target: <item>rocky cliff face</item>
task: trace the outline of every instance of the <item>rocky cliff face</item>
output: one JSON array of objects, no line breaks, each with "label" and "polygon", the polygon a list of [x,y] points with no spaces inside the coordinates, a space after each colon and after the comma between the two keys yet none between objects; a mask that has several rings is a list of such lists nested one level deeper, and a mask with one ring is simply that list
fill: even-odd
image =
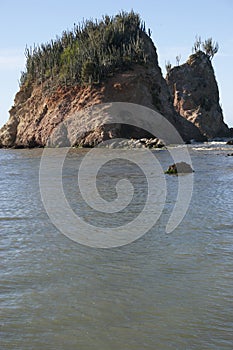
[{"label": "rocky cliff face", "polygon": [[[119,72],[108,78],[103,83],[96,85],[57,88],[53,93],[44,92],[40,86],[22,86],[20,90],[16,95],[14,105],[10,111],[10,116],[9,120],[3,127],[0,132],[0,147],[36,147],[45,146],[48,138],[56,126],[63,121],[76,113],[85,107],[89,107],[97,104],[109,102],[129,102],[142,105],[158,111],[166,117],[177,129],[185,141],[195,139],[200,141],[204,139],[198,128],[189,121],[181,117],[174,109],[170,93],[166,82],[162,76],[158,63],[156,50],[149,36],[144,41],[144,51],[149,59],[145,65],[134,64],[129,71]],[[121,125],[103,126],[95,128],[93,124],[93,130],[86,135],[85,131],[79,139],[79,145],[92,146],[106,139],[117,137],[129,137],[140,138],[150,136],[141,130],[122,127]]]},{"label": "rocky cliff face", "polygon": [[200,51],[189,57],[188,61],[183,65],[172,68],[167,75],[166,80],[173,98],[173,103],[176,110],[181,116],[190,121],[200,129],[201,133],[208,138],[221,137],[226,137],[230,135],[230,131],[225,122],[224,124],[222,110],[219,101],[219,92],[213,68],[210,60],[204,52]]}]

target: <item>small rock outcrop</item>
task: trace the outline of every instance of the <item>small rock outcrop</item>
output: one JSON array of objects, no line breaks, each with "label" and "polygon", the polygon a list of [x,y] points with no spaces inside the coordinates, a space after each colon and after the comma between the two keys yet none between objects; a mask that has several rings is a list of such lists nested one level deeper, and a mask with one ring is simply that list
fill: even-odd
[{"label": "small rock outcrop", "polygon": [[180,162],[169,166],[169,167],[165,173],[166,174],[173,175],[182,174],[186,174],[193,173],[194,171],[190,165],[191,164],[189,164],[185,162]]},{"label": "small rock outcrop", "polygon": [[199,51],[190,56],[186,63],[175,67],[170,70],[167,75],[166,80],[173,98],[173,104],[176,110],[181,116],[190,121],[199,128],[202,134],[208,138],[223,137],[228,137],[230,134],[230,130],[223,120],[223,115],[221,107],[219,103],[219,92],[210,58],[203,51]]},{"label": "small rock outcrop", "polygon": [[101,143],[99,146],[100,147],[108,148],[113,149],[117,149],[121,148],[126,149],[146,149],[144,148],[153,149],[162,149],[162,148],[166,149],[166,147],[162,142],[161,140],[156,138],[154,139],[143,138],[141,139],[132,139],[128,140],[124,139],[123,140],[119,139],[112,142]]}]

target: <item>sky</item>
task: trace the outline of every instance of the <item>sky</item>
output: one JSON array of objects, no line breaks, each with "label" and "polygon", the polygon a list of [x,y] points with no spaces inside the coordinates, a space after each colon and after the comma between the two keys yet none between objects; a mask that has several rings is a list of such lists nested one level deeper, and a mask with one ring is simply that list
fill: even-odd
[{"label": "sky", "polygon": [[132,9],[140,14],[146,25],[152,32],[152,38],[157,49],[160,67],[165,75],[165,61],[169,60],[174,66],[176,62],[176,56],[181,55],[180,64],[184,63],[192,52],[192,47],[197,35],[204,39],[211,37],[219,43],[219,51],[213,59],[213,64],[220,91],[220,102],[223,109],[224,119],[229,126],[233,127],[233,99],[232,92],[233,70],[233,0],[197,0],[193,1],[181,0],[168,0],[164,1],[152,0],[121,0],[113,1],[109,0],[89,1],[68,0],[64,1],[54,0],[0,0],[0,30],[1,34],[0,41],[0,127],[9,119],[9,110],[13,104],[15,94],[19,89],[18,81],[25,65],[25,47],[43,43],[60,36],[63,30],[72,29],[73,25],[85,19],[100,18],[105,14],[114,15],[123,10],[128,11]]}]

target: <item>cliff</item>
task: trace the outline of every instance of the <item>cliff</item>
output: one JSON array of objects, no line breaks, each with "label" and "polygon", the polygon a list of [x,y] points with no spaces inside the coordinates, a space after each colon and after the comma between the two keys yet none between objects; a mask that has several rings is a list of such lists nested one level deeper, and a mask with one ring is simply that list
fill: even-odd
[{"label": "cliff", "polygon": [[[61,87],[51,94],[47,95],[43,95],[42,89],[38,86],[26,89],[22,88],[16,95],[14,105],[10,111],[10,117],[8,122],[3,127],[0,132],[0,138],[2,147],[38,147],[45,146],[48,138],[54,129],[59,124],[85,107],[90,107],[101,103],[112,102],[129,102],[139,104],[157,110],[165,116],[171,123],[175,125],[185,141],[192,139],[204,140],[198,129],[191,123],[180,117],[174,110],[168,89],[157,64],[152,68],[135,65],[131,70],[115,74],[113,77],[109,78],[103,83],[96,86],[89,86]],[[82,137],[79,137],[79,145],[86,146],[93,146],[106,139],[118,137],[136,138],[151,137],[145,131],[121,125],[104,126],[94,129],[89,134],[83,133]]]},{"label": "cliff", "polygon": [[219,103],[219,92],[212,64],[210,59],[203,51],[199,51],[192,55],[191,55],[185,64],[172,68],[168,73],[166,79],[168,85],[172,96],[175,109],[181,116],[190,121],[196,126],[198,127],[202,134],[208,138],[223,137],[230,136],[230,130],[223,120],[223,115],[221,107]]}]

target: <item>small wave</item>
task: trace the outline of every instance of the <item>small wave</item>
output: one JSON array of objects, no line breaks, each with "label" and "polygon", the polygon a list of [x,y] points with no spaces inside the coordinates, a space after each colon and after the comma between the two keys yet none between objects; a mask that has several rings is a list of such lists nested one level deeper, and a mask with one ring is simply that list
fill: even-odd
[{"label": "small wave", "polygon": [[204,147],[194,147],[191,149],[198,151],[229,151],[233,150],[233,148],[221,147],[206,147],[202,146]]},{"label": "small wave", "polygon": [[226,145],[226,141],[211,141],[207,142],[204,142],[204,144],[213,145]]}]

